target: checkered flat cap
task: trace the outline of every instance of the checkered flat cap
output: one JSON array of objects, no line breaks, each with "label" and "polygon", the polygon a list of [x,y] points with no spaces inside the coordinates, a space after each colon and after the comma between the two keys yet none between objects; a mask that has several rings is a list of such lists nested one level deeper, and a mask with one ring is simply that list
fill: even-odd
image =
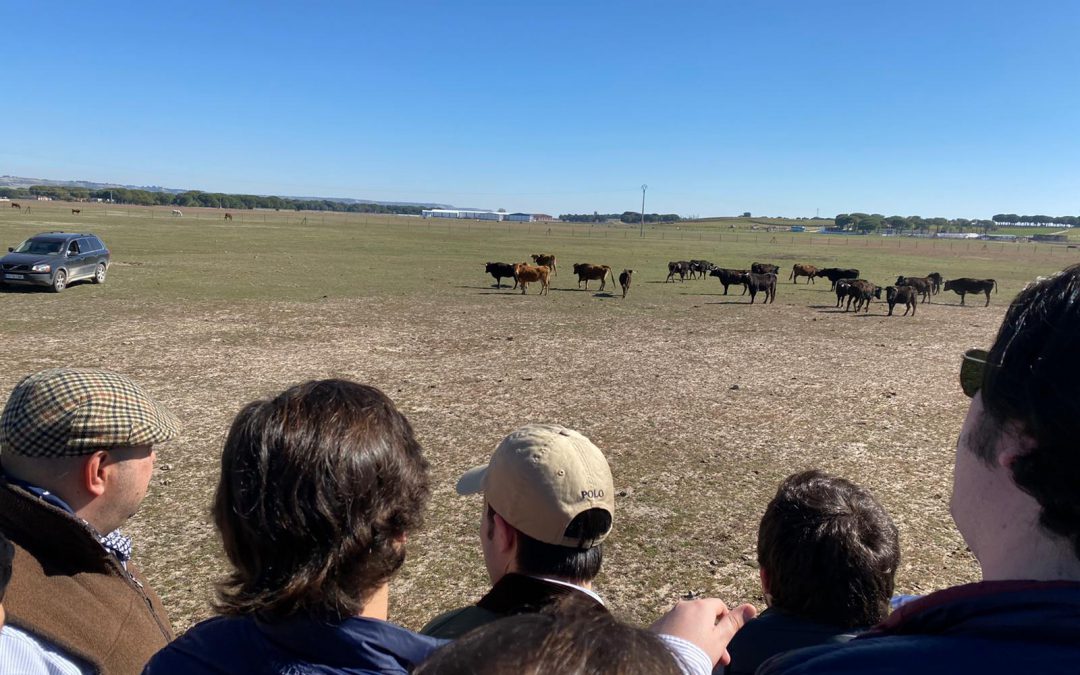
[{"label": "checkered flat cap", "polygon": [[13,390],[0,417],[0,452],[42,458],[85,455],[100,449],[161,443],[177,436],[181,430],[178,419],[126,376],[103,370],[63,368],[42,371],[23,379]]}]

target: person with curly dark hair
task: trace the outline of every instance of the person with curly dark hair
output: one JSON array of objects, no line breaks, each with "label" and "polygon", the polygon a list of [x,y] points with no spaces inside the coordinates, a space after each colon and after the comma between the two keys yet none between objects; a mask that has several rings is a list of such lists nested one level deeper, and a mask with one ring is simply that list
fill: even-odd
[{"label": "person with curly dark hair", "polygon": [[895,672],[913,670],[923,673],[1080,673],[1080,282],[1080,264],[1028,285],[1012,303],[990,351],[971,350],[963,356],[960,375],[962,389],[972,400],[957,443],[951,513],[960,533],[981,565],[981,582],[946,589],[906,603],[871,631],[839,647],[818,647],[790,652],[764,663],[759,674]]},{"label": "person with curly dark hair", "polygon": [[175,673],[409,672],[444,641],[417,634],[387,622],[389,582],[405,561],[406,536],[420,526],[429,494],[428,463],[408,421],[377,388],[342,380],[322,380],[293,386],[272,399],[250,402],[235,418],[223,449],[220,479],[211,511],[233,570],[218,584],[217,617],[202,622],[155,655],[144,671],[153,675]]},{"label": "person with curly dark hair", "polygon": [[728,675],[752,675],[765,660],[783,652],[816,645],[845,642],[887,617],[900,557],[899,533],[888,513],[869,491],[850,481],[814,469],[789,476],[780,485],[760,521],[757,547],[761,583],[769,608],[738,633],[727,648],[733,661],[722,671]]}]

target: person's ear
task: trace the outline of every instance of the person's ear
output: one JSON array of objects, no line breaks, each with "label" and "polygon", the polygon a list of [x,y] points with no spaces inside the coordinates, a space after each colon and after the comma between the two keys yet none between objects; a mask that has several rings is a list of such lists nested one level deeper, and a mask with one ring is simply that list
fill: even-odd
[{"label": "person's ear", "polygon": [[493,523],[494,534],[493,541],[497,550],[501,552],[507,552],[512,550],[516,547],[517,539],[517,531],[497,513],[495,513]]},{"label": "person's ear", "polygon": [[107,451],[99,450],[86,457],[83,464],[82,477],[83,488],[94,497],[98,497],[105,493],[109,469],[108,455]]},{"label": "person's ear", "polygon": [[1011,426],[999,437],[995,451],[995,458],[998,465],[1011,471],[1012,465],[1018,457],[1026,455],[1035,449],[1036,444],[1034,440],[1017,426]]},{"label": "person's ear", "polygon": [[763,594],[766,598],[769,594],[769,585],[768,576],[765,569],[763,567],[759,567],[760,582]]}]

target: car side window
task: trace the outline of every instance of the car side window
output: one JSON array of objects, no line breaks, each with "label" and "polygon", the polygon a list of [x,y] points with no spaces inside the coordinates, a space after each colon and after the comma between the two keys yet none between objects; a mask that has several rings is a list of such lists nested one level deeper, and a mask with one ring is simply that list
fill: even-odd
[{"label": "car side window", "polygon": [[105,250],[105,245],[99,238],[95,237],[91,237],[90,239],[94,244],[94,250]]},{"label": "car side window", "polygon": [[80,252],[79,245],[77,240],[70,242],[68,250],[69,254],[77,254]]},{"label": "car side window", "polygon": [[93,238],[83,238],[78,241],[80,249],[83,253],[95,252],[98,248],[95,244]]}]

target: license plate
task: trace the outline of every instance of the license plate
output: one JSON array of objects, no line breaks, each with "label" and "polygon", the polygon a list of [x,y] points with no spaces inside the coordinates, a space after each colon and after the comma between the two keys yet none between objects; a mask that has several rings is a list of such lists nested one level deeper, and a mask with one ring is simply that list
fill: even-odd
[{"label": "license plate", "polygon": [[20,280],[25,279],[25,275],[19,274],[14,274],[6,273],[2,276],[6,279],[16,279]]}]

